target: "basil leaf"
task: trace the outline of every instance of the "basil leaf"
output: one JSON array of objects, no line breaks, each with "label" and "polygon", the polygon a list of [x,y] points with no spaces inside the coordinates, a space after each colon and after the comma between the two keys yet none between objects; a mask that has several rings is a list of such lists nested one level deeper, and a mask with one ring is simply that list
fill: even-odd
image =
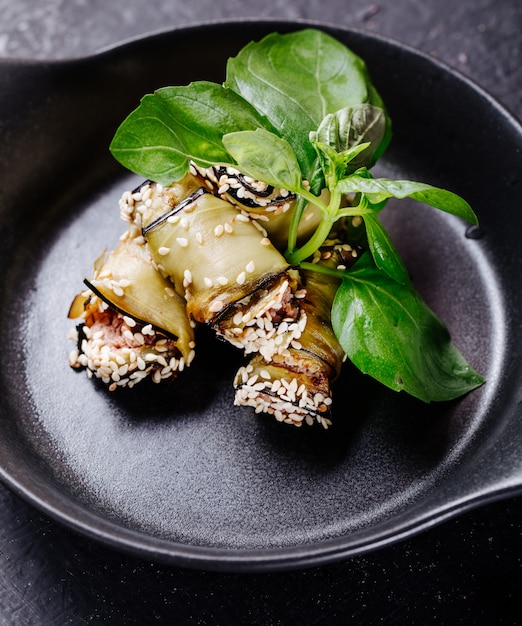
[{"label": "basil leaf", "polygon": [[188,167],[187,154],[189,150],[183,138],[169,119],[160,102],[153,95],[146,95],[142,99],[139,107],[127,117],[118,129],[110,145],[110,150],[113,156],[126,168],[146,178],[166,184],[181,179],[186,172]]},{"label": "basil leaf", "polygon": [[127,168],[142,176],[164,184],[180,179],[188,170],[190,159],[205,167],[214,163],[233,163],[222,142],[222,136],[232,131],[253,129],[271,125],[251,105],[234,92],[211,82],[201,81],[178,87],[166,87],[144,97],[138,108],[129,115],[119,127],[110,145],[110,149],[114,157]]},{"label": "basil leaf", "polygon": [[478,219],[469,204],[460,196],[450,191],[422,183],[403,180],[394,180],[382,178],[367,178],[363,169],[362,175],[355,173],[340,181],[337,186],[337,190],[342,193],[363,193],[371,204],[377,204],[391,197],[400,199],[407,198],[413,199],[462,218],[474,224],[478,224]]},{"label": "basil leaf", "polygon": [[[353,107],[345,107],[332,114],[328,114],[321,122],[318,129],[310,134],[310,141],[326,144],[332,148],[338,153],[343,153],[362,144],[370,144],[366,149],[349,160],[350,172],[364,166],[369,167],[375,162],[373,158],[385,135],[386,129],[386,117],[383,109],[370,104],[361,104]],[[349,172],[345,171],[344,176]]]},{"label": "basil leaf", "polygon": [[247,130],[227,134],[223,138],[223,144],[236,161],[242,171],[252,177],[275,187],[283,188],[298,194],[302,187],[299,165],[290,144],[273,133],[263,129],[252,131]]},{"label": "basil leaf", "polygon": [[348,164],[358,156],[362,152],[368,148],[368,143],[357,145],[338,153],[333,147],[325,143],[319,142],[314,139],[312,141],[318,154],[321,167],[324,174],[326,185],[329,189],[333,189],[339,180],[342,180],[346,176]]},{"label": "basil leaf", "polygon": [[286,34],[273,33],[258,42],[252,42],[243,48],[236,57],[228,60],[225,85],[256,106],[260,113],[268,118],[278,134],[290,143],[298,159],[303,176],[310,181],[312,192],[319,192],[322,183],[316,153],[309,140],[309,131],[315,131],[326,115],[345,107],[380,99],[373,88],[369,90],[369,79],[365,63],[341,43],[325,33],[314,29],[306,29]]},{"label": "basil leaf", "polygon": [[472,369],[452,342],[447,329],[427,306],[412,286],[400,284],[375,267],[370,256],[365,254],[343,280],[335,296],[332,311],[332,324],[337,337],[348,357],[363,373],[368,374],[393,390],[406,392],[426,402],[451,400],[464,394],[481,385],[485,380]]},{"label": "basil leaf", "polygon": [[368,244],[375,263],[378,268],[383,271],[394,280],[405,285],[409,282],[409,274],[393,243],[384,227],[375,213],[361,214],[365,224]]}]

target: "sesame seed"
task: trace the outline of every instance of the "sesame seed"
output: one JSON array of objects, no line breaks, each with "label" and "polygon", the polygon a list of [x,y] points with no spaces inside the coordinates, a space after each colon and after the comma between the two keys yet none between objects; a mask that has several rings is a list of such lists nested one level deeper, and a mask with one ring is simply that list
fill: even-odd
[{"label": "sesame seed", "polygon": [[177,240],[175,241],[179,244],[178,245],[184,248],[188,246],[188,240],[185,238],[179,237],[175,239]]},{"label": "sesame seed", "polygon": [[255,265],[254,261],[250,261],[246,266],[246,272],[251,273],[253,273],[255,270]]},{"label": "sesame seed", "polygon": [[136,321],[132,318],[128,316],[124,315],[123,318],[124,322],[131,328],[132,328],[136,325]]},{"label": "sesame seed", "polygon": [[[161,246],[160,248],[159,246],[158,253],[161,257],[162,256],[168,255],[170,252],[170,248],[168,247]],[[178,238],[178,243],[180,243]]]},{"label": "sesame seed", "polygon": [[163,368],[167,368],[168,366],[168,364],[164,356],[160,355],[157,355],[156,360],[157,363],[163,366]]},{"label": "sesame seed", "polygon": [[216,298],[209,306],[209,311],[212,312],[218,312],[222,310],[224,306],[224,304],[221,300],[217,299]]}]

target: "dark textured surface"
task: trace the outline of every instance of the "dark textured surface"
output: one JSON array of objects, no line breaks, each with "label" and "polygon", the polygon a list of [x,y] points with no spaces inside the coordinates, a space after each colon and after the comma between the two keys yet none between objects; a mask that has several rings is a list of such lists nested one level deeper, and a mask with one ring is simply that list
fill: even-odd
[{"label": "dark textured surface", "polygon": [[[407,624],[515,624],[520,611],[521,575],[521,499],[498,502],[451,521],[396,546],[338,564],[300,572],[241,576],[184,571],[125,557],[75,535],[38,514],[2,487],[0,493],[0,621],[6,624],[189,623],[212,624],[231,623],[282,624],[302,623]],[[324,2],[317,6],[302,2],[272,3],[260,11],[254,2],[200,3],[196,4],[127,1],[109,3],[43,1],[35,8],[31,2],[1,2],[0,48],[5,56],[51,58],[82,55],[125,38],[157,29],[211,18],[253,16],[318,18],[386,34],[437,56],[477,81],[522,118],[522,81],[520,64],[522,9],[517,1],[463,2],[450,12],[450,3],[398,1],[393,3]]]}]

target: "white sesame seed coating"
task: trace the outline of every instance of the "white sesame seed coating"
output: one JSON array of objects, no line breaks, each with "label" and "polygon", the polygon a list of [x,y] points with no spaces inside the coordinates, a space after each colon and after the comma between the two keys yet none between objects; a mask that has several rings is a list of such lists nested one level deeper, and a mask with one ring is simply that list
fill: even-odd
[{"label": "white sesame seed coating", "polygon": [[293,372],[283,365],[265,364],[255,356],[247,367],[241,367],[238,371],[234,380],[235,394],[234,403],[238,406],[248,406],[254,408],[255,412],[273,415],[277,421],[300,427],[304,423],[308,425],[319,424],[326,429],[332,424],[329,415],[329,408],[331,404],[331,395],[314,391],[314,381],[301,373]]},{"label": "white sesame seed coating", "polygon": [[[148,378],[156,383],[177,377],[179,370],[179,364],[182,358],[174,340],[156,333],[151,324],[142,326],[133,319],[134,325],[127,324],[130,319],[111,308],[100,311],[97,296],[92,295],[86,306],[83,323],[75,333],[71,333],[71,338],[76,340],[78,347],[70,352],[69,361],[71,367],[87,369],[88,376],[101,379],[111,391],[124,387],[132,387],[139,382]],[[189,353],[190,361],[194,358],[194,341]]]}]

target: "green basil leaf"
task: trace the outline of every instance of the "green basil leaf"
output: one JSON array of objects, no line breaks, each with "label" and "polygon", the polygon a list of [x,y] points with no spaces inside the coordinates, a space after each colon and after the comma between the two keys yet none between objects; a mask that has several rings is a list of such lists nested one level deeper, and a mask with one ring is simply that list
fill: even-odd
[{"label": "green basil leaf", "polygon": [[321,31],[313,29],[305,29],[296,32],[285,34],[272,33],[260,41],[250,43],[241,50],[237,56],[228,60],[225,85],[253,104],[262,114],[268,118],[278,134],[290,143],[298,159],[304,178],[309,180],[313,192],[318,192],[321,185],[317,155],[309,140],[309,131],[315,131],[326,115],[343,108],[375,100],[380,100],[374,89],[370,89],[368,73],[364,62],[339,41]]},{"label": "green basil leaf", "polygon": [[366,143],[356,145],[341,152],[337,152],[334,148],[327,144],[317,141],[314,136],[311,140],[318,154],[321,167],[325,177],[326,186],[331,190],[336,186],[338,181],[344,179],[347,173],[347,167],[349,163],[357,158],[359,154],[368,148],[370,144]]},{"label": "green basil leaf", "polygon": [[127,168],[142,176],[164,184],[180,179],[188,170],[190,159],[205,167],[214,163],[233,163],[222,142],[222,135],[239,130],[251,130],[269,125],[256,109],[235,92],[213,83],[201,81],[186,86],[162,88],[142,99],[138,108],[129,115],[119,127],[110,145],[110,149],[115,158]]},{"label": "green basil leaf", "polygon": [[360,176],[355,173],[340,181],[336,189],[342,193],[364,193],[371,204],[377,204],[389,198],[410,198],[462,218],[474,224],[478,223],[477,217],[468,203],[460,196],[450,191],[422,183],[403,180],[394,180],[382,178],[368,178],[364,175]]},{"label": "green basil leaf", "polygon": [[[386,118],[384,110],[380,107],[365,103],[350,107],[345,107],[333,113],[327,115],[321,122],[317,130],[309,134],[312,143],[326,144],[335,150],[335,152],[344,154],[362,144],[370,144],[367,148],[359,153],[354,154],[346,163],[352,172],[361,167],[369,167],[374,164],[374,156],[385,136],[386,128]],[[344,176],[348,173],[345,168]]]},{"label": "green basil leaf", "polygon": [[264,129],[258,129],[254,131],[245,130],[228,134],[222,137],[224,146],[237,162],[239,169],[250,176],[273,186],[283,188],[298,194],[302,187],[300,171],[296,156],[288,142],[271,132]]},{"label": "green basil leaf", "polygon": [[181,179],[186,172],[188,167],[187,154],[189,150],[182,137],[168,119],[168,115],[164,110],[159,101],[152,95],[146,95],[142,99],[139,107],[128,116],[117,130],[110,145],[110,150],[113,156],[126,168],[146,178],[166,184]]},{"label": "green basil leaf", "polygon": [[378,268],[383,271],[394,280],[405,285],[409,282],[409,274],[392,241],[376,214],[369,213],[361,215],[365,224],[368,244],[375,263]]},{"label": "green basil leaf", "polygon": [[412,286],[400,284],[376,268],[370,256],[365,254],[343,280],[336,294],[332,310],[332,324],[337,337],[348,357],[363,373],[368,374],[393,390],[406,392],[426,402],[452,400],[481,385],[485,380],[474,371],[451,341],[448,330],[427,306]]}]

